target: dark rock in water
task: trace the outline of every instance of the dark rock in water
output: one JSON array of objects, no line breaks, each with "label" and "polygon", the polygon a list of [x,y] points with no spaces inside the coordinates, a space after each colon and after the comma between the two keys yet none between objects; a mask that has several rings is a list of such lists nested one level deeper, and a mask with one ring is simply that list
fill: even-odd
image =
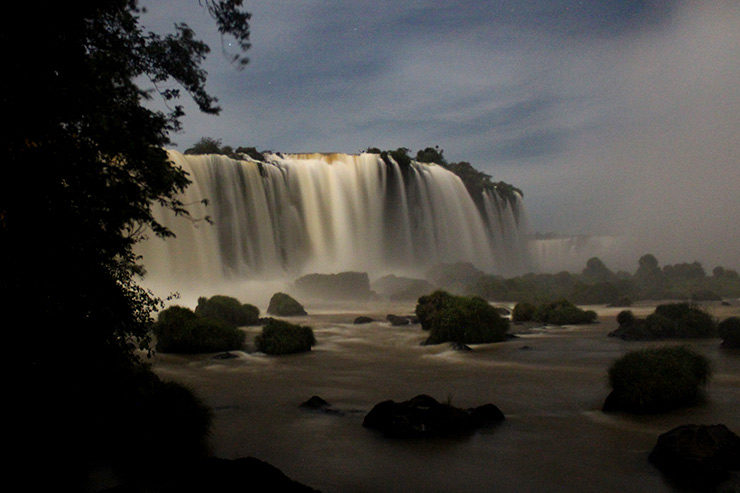
[{"label": "dark rock in water", "polygon": [[499,423],[505,420],[505,417],[498,407],[490,403],[467,410],[476,424],[480,427],[491,426]]},{"label": "dark rock in water", "polygon": [[304,297],[315,299],[348,300],[367,300],[374,294],[370,289],[369,277],[367,273],[363,272],[342,272],[335,274],[309,274],[300,278],[295,281],[295,287]]},{"label": "dark rock in water", "polygon": [[406,317],[392,314],[388,314],[386,318],[391,324],[392,325],[396,326],[401,325],[408,325],[410,324],[410,320]]},{"label": "dark rock in water", "polygon": [[363,426],[381,431],[388,437],[401,438],[421,438],[445,436],[460,436],[472,433],[478,428],[503,419],[503,415],[492,405],[487,405],[469,410],[460,409],[447,404],[440,403],[430,396],[422,394],[407,401],[397,403],[391,400],[384,401],[376,405],[364,418]]},{"label": "dark rock in water", "polygon": [[450,344],[450,347],[455,350],[462,351],[474,351],[469,346],[463,343],[458,342],[454,342]]},{"label": "dark rock in water", "polygon": [[532,347],[527,345],[525,345],[519,348],[521,350],[532,350]]},{"label": "dark rock in water", "polygon": [[383,277],[375,281],[371,285],[372,289],[380,294],[392,300],[415,301],[421,296],[434,290],[434,286],[426,280],[402,277],[398,277],[392,274]]},{"label": "dark rock in water", "polygon": [[306,493],[319,491],[291,479],[274,466],[253,457],[232,459],[214,458],[205,459],[200,465],[193,468],[178,481],[182,483],[164,491],[201,492],[214,492],[249,491],[278,491],[283,492]]},{"label": "dark rock in water", "polygon": [[360,316],[356,318],[355,319],[353,323],[356,324],[363,324],[370,323],[376,320],[373,319],[373,318],[365,316]]},{"label": "dark rock in water", "polygon": [[[649,461],[679,485],[708,490],[731,478],[731,471],[740,471],[740,438],[723,424],[716,425],[686,425],[680,426],[660,435],[656,444],[649,456]],[[734,482],[735,489],[740,485]]]},{"label": "dark rock in water", "polygon": [[286,293],[278,292],[271,297],[267,311],[268,314],[282,316],[296,316],[307,315],[307,313],[302,305],[292,297]]},{"label": "dark rock in water", "polygon": [[495,307],[496,310],[500,315],[505,316],[511,315],[511,310],[505,307]]},{"label": "dark rock in water", "polygon": [[332,408],[330,404],[322,398],[318,396],[314,395],[309,399],[301,404],[300,407],[306,409],[322,412],[328,414],[341,415],[345,414],[342,411]]},{"label": "dark rock in water", "polygon": [[330,404],[322,398],[318,396],[314,395],[306,401],[299,406],[303,408],[316,409],[321,409],[329,406]]},{"label": "dark rock in water", "polygon": [[220,353],[213,356],[213,359],[221,360],[234,359],[239,357],[235,354],[230,352],[222,352],[224,353]]}]

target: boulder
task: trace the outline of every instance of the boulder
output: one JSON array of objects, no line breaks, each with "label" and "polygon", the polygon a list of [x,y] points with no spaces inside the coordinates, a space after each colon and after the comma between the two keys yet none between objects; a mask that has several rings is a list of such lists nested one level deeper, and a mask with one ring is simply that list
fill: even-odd
[{"label": "boulder", "polygon": [[373,318],[365,316],[359,316],[354,320],[353,324],[364,324],[373,322],[374,320]]},{"label": "boulder", "polygon": [[326,401],[322,398],[318,396],[314,395],[309,399],[301,404],[300,407],[307,410],[316,411],[328,414],[339,415],[345,414],[342,411],[335,409]]},{"label": "boulder", "polygon": [[731,471],[740,471],[740,437],[723,425],[696,425],[690,424],[677,427],[659,436],[656,444],[649,456],[649,460],[668,477],[682,487],[710,489],[731,478]]},{"label": "boulder", "polygon": [[503,414],[492,404],[466,410],[454,407],[449,404],[440,403],[429,395],[421,394],[407,401],[397,403],[391,400],[384,401],[376,405],[364,418],[363,427],[379,430],[388,437],[399,438],[422,438],[446,436],[460,436],[472,433],[477,429],[500,421],[504,419]]},{"label": "boulder", "polygon": [[411,322],[408,317],[395,315],[396,314],[388,314],[386,318],[388,322],[395,326],[404,325],[409,325]]},{"label": "boulder", "polygon": [[324,274],[316,273],[303,276],[295,281],[295,289],[304,297],[313,299],[330,300],[357,300],[364,301],[370,299],[374,293],[370,290],[370,284],[368,274],[364,272],[341,272],[334,274]]},{"label": "boulder", "polygon": [[273,295],[269,303],[267,311],[268,314],[282,316],[296,316],[307,315],[307,314],[303,306],[296,300],[286,293],[278,292]]}]

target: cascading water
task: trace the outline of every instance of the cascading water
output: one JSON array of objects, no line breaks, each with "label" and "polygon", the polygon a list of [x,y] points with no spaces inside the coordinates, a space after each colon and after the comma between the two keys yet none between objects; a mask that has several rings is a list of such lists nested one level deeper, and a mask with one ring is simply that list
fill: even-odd
[{"label": "cascading water", "polygon": [[[520,195],[504,197],[489,188],[477,207],[460,178],[440,166],[413,162],[405,168],[376,154],[267,154],[264,161],[236,160],[220,155],[186,155],[169,150],[170,159],[189,173],[192,183],[182,198],[191,212],[191,217],[176,216],[163,209],[155,211],[157,219],[173,231],[177,237],[164,240],[152,238],[141,243],[139,249],[150,280],[166,280],[171,284],[215,284],[223,281],[243,279],[291,279],[306,273],[317,272],[364,271],[376,275],[391,273],[418,274],[438,263],[464,261],[490,272],[509,273],[521,270],[526,261],[526,249],[520,231],[522,211]],[[212,220],[212,224],[202,220],[207,214]],[[210,203],[206,206],[199,202],[205,198]]]}]

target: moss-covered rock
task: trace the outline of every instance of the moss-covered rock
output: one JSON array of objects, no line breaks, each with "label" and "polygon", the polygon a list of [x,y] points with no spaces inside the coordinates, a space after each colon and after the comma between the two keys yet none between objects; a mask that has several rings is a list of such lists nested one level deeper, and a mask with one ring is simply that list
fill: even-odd
[{"label": "moss-covered rock", "polygon": [[225,351],[242,349],[245,339],[245,334],[234,325],[222,320],[200,316],[186,308],[175,306],[167,309],[160,313],[153,329],[156,339],[156,351],[168,353],[203,353]]},{"label": "moss-covered rock", "polygon": [[618,318],[619,327],[608,335],[628,340],[646,340],[704,338],[715,337],[717,333],[716,321],[701,307],[687,303],[672,303],[657,306],[654,312],[643,319],[639,319],[633,316],[629,317],[623,316]]},{"label": "moss-covered rock", "polygon": [[268,314],[280,316],[294,316],[307,315],[307,313],[302,305],[296,300],[286,293],[278,292],[271,297],[267,311]]},{"label": "moss-covered rock", "polygon": [[236,326],[254,325],[259,323],[259,309],[251,304],[242,304],[235,298],[228,296],[220,295],[216,295],[209,298],[199,297],[195,312],[198,316],[218,319]]},{"label": "moss-covered rock", "polygon": [[597,314],[592,310],[585,311],[579,308],[567,300],[560,300],[554,302],[546,303],[538,306],[533,316],[534,320],[547,324],[558,325],[582,324],[593,323],[597,318]]},{"label": "moss-covered rock", "polygon": [[267,354],[274,355],[278,355],[296,353],[310,351],[312,346],[316,344],[315,336],[311,327],[297,325],[281,320],[271,318],[267,320],[260,335],[255,338],[255,344],[258,350]]},{"label": "moss-covered rock", "polygon": [[711,373],[710,363],[707,358],[686,347],[681,346],[646,349],[628,353],[616,361],[608,370],[609,381],[613,390],[604,403],[603,410],[607,412],[621,411],[639,414],[649,414],[666,412],[678,408],[695,404],[702,399],[702,387],[707,383]]}]

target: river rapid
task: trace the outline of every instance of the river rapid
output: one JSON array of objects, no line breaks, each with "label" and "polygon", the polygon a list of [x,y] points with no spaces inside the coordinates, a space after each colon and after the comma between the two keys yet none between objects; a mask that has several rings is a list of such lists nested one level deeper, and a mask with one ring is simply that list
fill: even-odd
[{"label": "river rapid", "polygon": [[[513,324],[510,332],[519,336],[503,343],[475,345],[472,352],[456,351],[447,345],[421,346],[426,334],[418,325],[392,326],[384,320],[387,313],[413,314],[414,304],[377,304],[335,307],[306,306],[308,317],[288,317],[289,321],[313,326],[318,345],[309,353],[274,357],[248,350],[231,359],[214,359],[212,354],[188,356],[160,354],[154,357],[153,369],[164,379],[186,384],[215,411],[211,442],[214,455],[229,458],[252,456],[271,463],[293,479],[325,492],[544,492],[653,492],[676,491],[646,459],[660,434],[682,424],[723,424],[740,434],[740,352],[720,349],[720,339],[687,342],[711,360],[714,373],[709,385],[705,404],[659,416],[636,416],[603,413],[599,410],[608,393],[607,370],[613,361],[629,350],[684,342],[627,342],[608,337],[620,309],[596,307],[600,322],[591,325],[559,327],[526,327]],[[503,411],[507,421],[464,438],[421,440],[392,440],[361,426],[364,416],[376,403],[389,399],[401,401],[422,393],[463,408],[494,402]],[[315,394],[328,401],[340,414],[304,410],[299,405]],[[740,314],[740,304],[736,299],[731,306],[707,305],[710,312],[719,319]],[[371,315],[379,321],[355,326],[353,321],[357,315]],[[638,317],[651,313],[655,305],[642,305],[631,308]],[[247,327],[249,345],[261,328]]]}]

